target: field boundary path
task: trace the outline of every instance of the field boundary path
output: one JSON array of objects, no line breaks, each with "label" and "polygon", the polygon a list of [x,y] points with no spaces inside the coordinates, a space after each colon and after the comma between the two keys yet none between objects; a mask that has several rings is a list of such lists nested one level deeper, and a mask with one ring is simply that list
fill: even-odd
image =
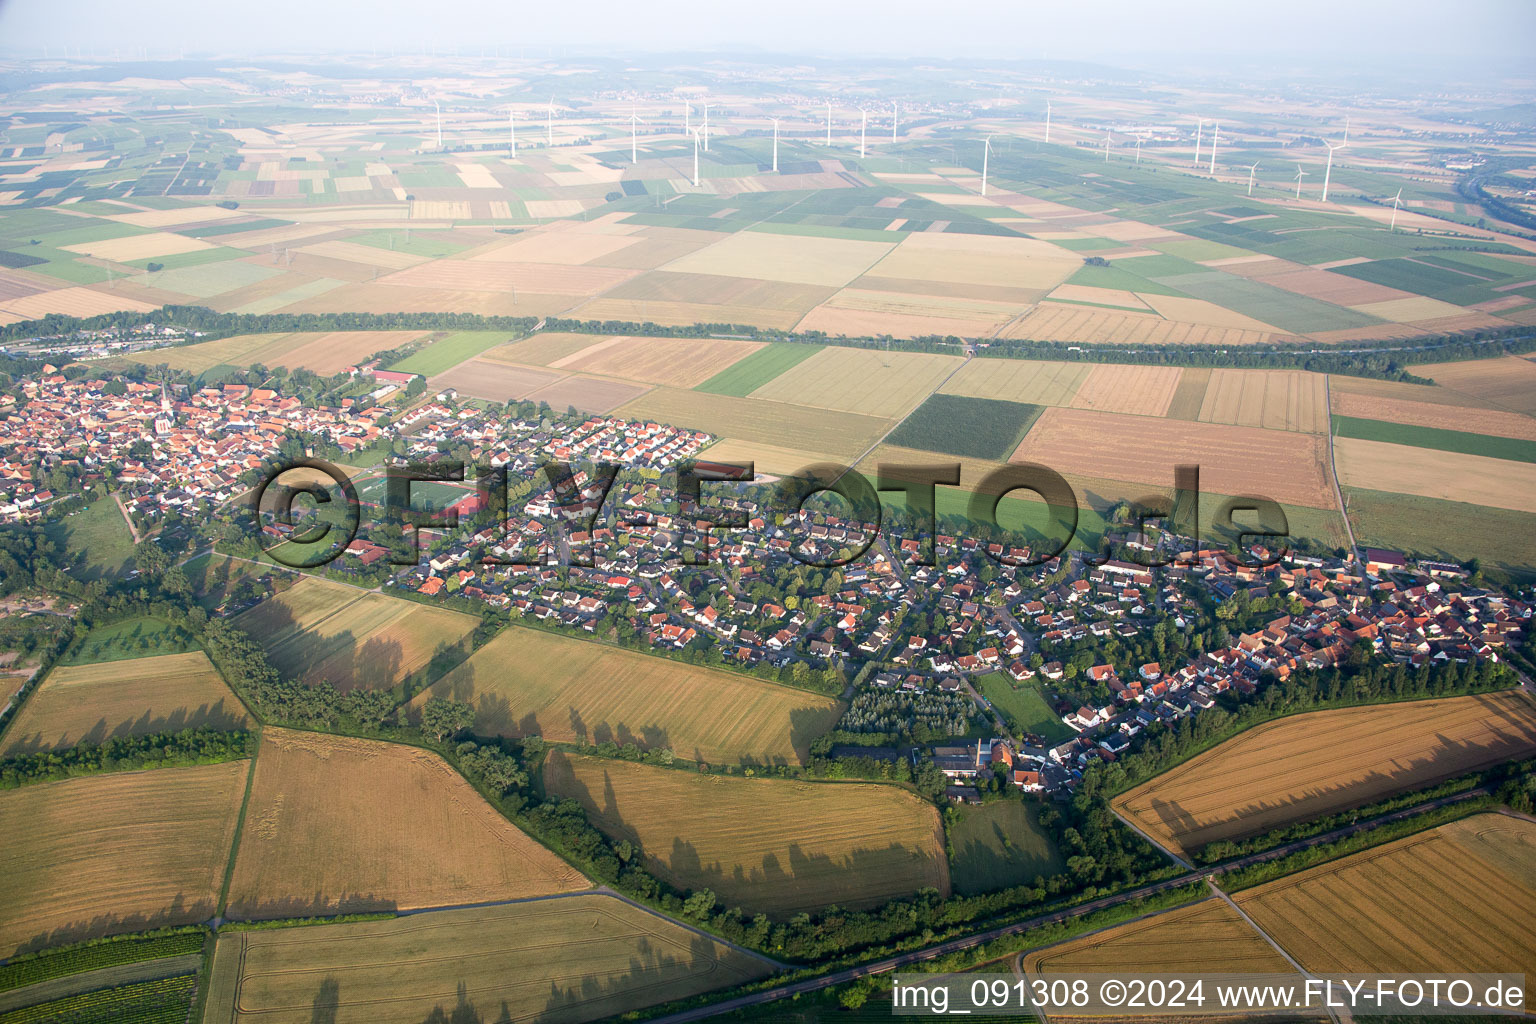
[{"label": "field boundary path", "polygon": [[117,492],[113,492],[112,497],[127,526],[134,544],[139,544],[143,539],[137,530],[132,520],[122,502],[120,496]]},{"label": "field boundary path", "polygon": [[[1299,974],[1308,979],[1316,977],[1309,971],[1274,939],[1224,891],[1217,885],[1213,876],[1206,876],[1206,882],[1212,893],[1223,901],[1260,937],[1291,965]],[[1352,1024],[1352,1019],[1346,1011],[1342,1014],[1330,1005],[1327,1009],[1329,1017],[1337,1024]]]},{"label": "field boundary path", "polygon": [[1124,815],[1119,810],[1112,807],[1112,812],[1119,821],[1168,858],[1187,871],[1196,871],[1194,865],[1181,857],[1165,846]]},{"label": "field boundary path", "polygon": [[1359,549],[1357,545],[1342,494],[1336,463],[1334,431],[1331,408],[1331,374],[1324,374],[1325,396],[1324,406],[1327,417],[1327,432],[1330,478],[1336,501],[1342,517],[1351,552],[1357,565],[1361,565]]},{"label": "field boundary path", "polygon": [[191,974],[198,971],[202,963],[202,952],[196,952],[170,957],[112,966],[47,980],[0,993],[0,1014],[102,989]]}]

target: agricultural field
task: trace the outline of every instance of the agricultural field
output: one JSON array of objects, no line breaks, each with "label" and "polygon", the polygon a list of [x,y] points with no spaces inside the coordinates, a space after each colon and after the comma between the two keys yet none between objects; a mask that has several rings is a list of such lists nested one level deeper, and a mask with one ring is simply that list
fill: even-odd
[{"label": "agricultural field", "polygon": [[1288,717],[1252,728],[1114,799],[1115,808],[1160,843],[1186,856],[1214,841],[1252,837],[1282,825],[1331,814],[1536,751],[1536,702],[1519,690],[1502,693],[1325,710]]},{"label": "agricultural field", "polygon": [[474,616],[373,593],[308,576],[299,583],[238,616],[234,622],[258,641],[277,671],[312,685],[326,679],[343,691],[360,686],[376,689],[390,688],[421,671],[441,653],[455,662],[467,649],[468,637],[479,624]]},{"label": "agricultural field", "polygon": [[1034,883],[1037,878],[1048,878],[1062,870],[1065,863],[1048,834],[1039,823],[1037,804],[1017,799],[1004,799],[973,807],[958,808],[958,820],[950,828],[947,841],[954,852],[950,860],[950,873],[955,892],[969,894]]},{"label": "agricultural field", "polygon": [[1432,379],[1441,387],[1455,391],[1474,399],[1483,405],[1529,416],[1536,416],[1536,362],[1511,355],[1499,359],[1433,364],[1415,368],[1416,375]]},{"label": "agricultural field", "polygon": [[1522,512],[1536,512],[1536,464],[1352,437],[1338,437],[1334,444],[1340,483],[1351,487],[1403,493]]},{"label": "agricultural field", "polygon": [[[1461,430],[1411,425],[1403,423],[1335,415],[1332,420],[1335,437],[1359,439],[1511,461],[1536,462],[1536,441],[1469,432]],[[1531,420],[1532,427],[1536,427],[1536,420]]]},{"label": "agricultural field", "polygon": [[1335,503],[1327,471],[1326,439],[1318,435],[1113,414],[1074,409],[1046,408],[1010,460],[1040,462],[1068,476],[1079,475],[1171,488],[1175,464],[1199,464],[1203,492],[1230,495],[1258,494],[1285,504],[1324,509]]},{"label": "agricultural field", "polygon": [[978,680],[982,694],[1000,710],[1019,725],[1024,731],[1041,736],[1049,743],[1057,743],[1071,738],[1074,734],[1054,712],[1043,696],[1038,685],[1031,683],[1016,684],[1004,674],[995,672],[983,676]]},{"label": "agricultural field", "polygon": [[528,398],[536,392],[562,379],[566,375],[561,372],[496,362],[489,358],[474,358],[461,363],[431,378],[431,387],[437,391],[453,388],[462,395],[500,403]]},{"label": "agricultural field", "polygon": [[971,359],[940,389],[941,393],[1042,405],[1070,406],[1084,380],[1094,368],[1094,364],[1004,359],[979,359]]},{"label": "agricultural field", "polygon": [[64,552],[71,575],[85,582],[116,578],[126,572],[133,556],[134,541],[121,510],[114,499],[109,496],[98,500],[82,511],[52,521],[44,527],[47,538]]},{"label": "agricultural field", "polygon": [[8,837],[7,870],[0,874],[0,950],[7,956],[30,949],[116,933],[205,920],[212,915],[231,849],[250,762],[240,761],[212,765],[125,772],[35,784],[0,793],[0,833]]},{"label": "agricultural field", "polygon": [[267,727],[264,731],[229,892],[229,914],[252,919],[473,904],[579,890],[589,885],[578,872],[508,822],[438,755],[405,745]]},{"label": "agricultural field", "polygon": [[1152,416],[1165,416],[1183,371],[1176,367],[1104,364],[1095,364],[1081,384],[1071,403],[1074,408]]},{"label": "agricultural field", "polygon": [[677,387],[692,387],[714,376],[763,348],[764,344],[759,342],[711,339],[675,339],[651,337],[611,337],[601,339],[578,351],[552,361],[549,365],[554,368]]},{"label": "agricultural field", "polygon": [[1074,343],[1172,345],[1217,345],[1233,347],[1271,343],[1288,337],[1270,331],[1248,328],[1220,326],[1163,319],[1156,315],[1114,311],[1054,303],[1043,303],[1004,327],[997,336],[1005,338]]},{"label": "agricultural field", "polygon": [[679,758],[708,762],[749,760],[773,763],[804,763],[811,740],[833,726],[843,707],[830,698],[716,669],[687,666],[666,659],[597,643],[515,626],[505,630],[413,701],[414,709],[434,695],[475,703],[477,715],[473,731],[479,735],[540,735],[553,742],[633,742],[647,749],[671,748]]},{"label": "agricultural field", "polygon": [[8,727],[0,747],[0,759],[43,750],[67,749],[83,742],[100,743],[112,738],[203,727],[230,730],[244,727],[248,720],[243,705],[233,694],[201,651],[80,666],[57,666],[32,693]]},{"label": "agricultural field", "polygon": [[783,342],[770,344],[695,386],[696,390],[729,396],[744,397],[821,350],[822,346]]},{"label": "agricultural field", "polygon": [[818,286],[842,287],[874,265],[894,248],[890,243],[745,231],[729,235],[707,247],[673,261],[666,266],[669,272],[694,273]]},{"label": "agricultural field", "polygon": [[1183,369],[1177,386],[1164,413],[1170,418],[1193,421],[1198,419],[1213,372],[1211,368],[1197,367],[1188,367]]},{"label": "agricultural field", "polygon": [[441,373],[494,347],[505,344],[508,340],[506,332],[467,331],[453,333],[434,341],[403,359],[391,364],[388,369],[396,371],[417,373],[430,377]]},{"label": "agricultural field", "polygon": [[1294,874],[1237,894],[1234,900],[1309,971],[1324,973],[1364,972],[1503,972],[1531,974],[1536,967],[1536,938],[1528,924],[1536,915],[1536,824],[1501,814],[1479,814]]},{"label": "agricultural field", "polygon": [[526,399],[539,403],[547,403],[551,409],[561,412],[574,408],[583,413],[607,414],[647,393],[647,386],[608,379],[571,375],[550,383],[526,395]]},{"label": "agricultural field", "polygon": [[769,779],[736,779],[552,751],[543,770],[543,785],[549,794],[581,801],[594,823],[607,834],[639,844],[651,869],[681,889],[711,888],[726,905],[741,905],[747,913],[765,912],[780,918],[832,904],[852,909],[879,905],[891,898],[931,886],[947,894],[949,881],[938,814],[931,805],[899,787],[870,783],[819,783]]},{"label": "agricultural field", "polygon": [[1277,371],[1216,368],[1211,370],[1198,417],[1203,422],[1313,433],[1326,432],[1328,423],[1327,381],[1324,375],[1298,371]]},{"label": "agricultural field", "polygon": [[766,962],[605,894],[586,894],[505,906],[446,911],[385,920],[274,930],[230,932],[220,935],[209,979],[207,1024],[312,1024],[319,1006],[330,1024],[418,1024],[438,1013],[450,1021],[531,1020],[578,1022],[616,1018],[624,1012],[754,980],[772,972]]},{"label": "agricultural field", "polygon": [[888,444],[979,459],[1004,460],[1013,452],[1043,410],[1039,406],[1001,400],[966,397],[937,393],[932,395],[896,427],[886,438]]},{"label": "agricultural field", "polygon": [[659,388],[619,408],[618,414],[634,419],[652,420],[704,431],[719,436],[804,451],[819,452],[838,459],[856,459],[894,425],[891,419],[830,410],[814,410],[785,403],[666,388]]},{"label": "agricultural field", "polygon": [[591,334],[542,331],[529,337],[492,348],[481,353],[481,359],[516,364],[547,366],[557,361],[576,354],[600,341],[603,336]]},{"label": "agricultural field", "polygon": [[152,616],[136,616],[93,628],[66,653],[67,661],[74,665],[92,664],[161,655],[179,654],[198,649],[194,637],[185,628]]},{"label": "agricultural field", "polygon": [[1343,488],[1353,530],[1360,543],[1417,553],[1442,560],[1464,561],[1479,557],[1484,564],[1527,576],[1536,564],[1536,514],[1395,493],[1348,487]]},{"label": "agricultural field", "polygon": [[1501,410],[1483,409],[1441,404],[1387,396],[1374,396],[1344,391],[1339,378],[1332,383],[1334,415],[1340,419],[1348,418],[1430,429],[1456,431],[1536,442],[1536,418]]},{"label": "agricultural field", "polygon": [[396,348],[424,336],[426,331],[405,331],[302,333],[239,335],[219,340],[152,350],[142,354],[138,361],[153,366],[163,364],[198,375],[219,365],[252,365],[281,366],[291,370],[305,368],[323,376],[335,375],[349,365],[365,361],[373,353]]},{"label": "agricultural field", "polygon": [[1113,928],[1029,952],[1023,957],[1023,971],[1030,976],[1070,973],[1122,972],[1155,974],[1196,973],[1293,973],[1294,968],[1222,899],[1212,898],[1131,921]]},{"label": "agricultural field", "polygon": [[246,560],[211,552],[184,562],[181,567],[193,589],[200,606],[210,612],[223,608],[228,602],[244,597],[249,588],[252,593],[263,577],[269,577],[274,588],[281,589],[297,581],[297,574]]},{"label": "agricultural field", "polygon": [[887,418],[900,418],[917,406],[963,363],[959,357],[834,347],[821,350],[752,392],[752,398]]}]

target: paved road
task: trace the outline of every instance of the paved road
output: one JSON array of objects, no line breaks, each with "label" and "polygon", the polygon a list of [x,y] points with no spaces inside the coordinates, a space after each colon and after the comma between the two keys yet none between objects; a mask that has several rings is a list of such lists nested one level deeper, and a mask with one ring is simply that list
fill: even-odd
[{"label": "paved road", "polygon": [[1351,551],[1357,565],[1363,566],[1343,498],[1338,476],[1335,452],[1335,443],[1331,410],[1331,375],[1325,373],[1325,408],[1328,416],[1327,431],[1330,480],[1346,531]]}]

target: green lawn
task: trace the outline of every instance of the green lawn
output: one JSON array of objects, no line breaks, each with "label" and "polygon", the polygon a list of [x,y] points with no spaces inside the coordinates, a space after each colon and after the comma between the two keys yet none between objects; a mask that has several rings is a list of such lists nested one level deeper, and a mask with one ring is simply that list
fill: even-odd
[{"label": "green lawn", "polygon": [[1536,442],[1474,433],[1342,416],[1333,416],[1334,433],[1338,436],[1399,444],[1458,453],[1525,462],[1536,462]]},{"label": "green lawn", "polygon": [[505,332],[493,332],[479,331],[453,333],[390,365],[388,370],[417,373],[429,376],[441,373],[493,347],[515,340]]},{"label": "green lawn", "polygon": [[824,346],[796,343],[773,343],[743,359],[698,385],[694,390],[715,394],[744,397],[819,351]]},{"label": "green lawn", "polygon": [[189,632],[162,619],[148,616],[141,616],[91,630],[69,657],[67,664],[88,664],[183,653],[198,648]]},{"label": "green lawn", "polygon": [[[71,571],[77,578],[87,581],[120,576],[126,571],[134,553],[132,536],[117,504],[110,496],[96,502],[83,511],[49,523],[45,528],[47,538],[64,550]],[[83,554],[83,562],[74,560]]]},{"label": "green lawn", "polygon": [[1035,684],[1025,683],[1017,686],[1002,673],[992,673],[978,680],[982,694],[1024,731],[1041,735],[1051,744],[1071,738],[1074,734],[1053,711]]},{"label": "green lawn", "polygon": [[966,895],[1024,884],[1031,884],[1039,877],[1049,877],[1064,869],[1062,857],[1049,836],[1039,824],[1036,804],[1015,798],[959,809],[959,821],[949,829],[949,844],[953,851],[951,862],[951,880],[955,892]]}]

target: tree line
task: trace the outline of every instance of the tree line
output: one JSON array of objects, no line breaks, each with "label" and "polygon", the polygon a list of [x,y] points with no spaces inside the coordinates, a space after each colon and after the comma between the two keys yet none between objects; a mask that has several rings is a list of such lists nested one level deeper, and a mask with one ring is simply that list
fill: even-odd
[{"label": "tree line", "polygon": [[28,784],[66,778],[122,771],[213,764],[250,757],[254,739],[245,730],[223,731],[205,728],[178,731],[113,738],[99,744],[86,742],[68,749],[23,754],[0,761],[0,789],[13,789]]}]

